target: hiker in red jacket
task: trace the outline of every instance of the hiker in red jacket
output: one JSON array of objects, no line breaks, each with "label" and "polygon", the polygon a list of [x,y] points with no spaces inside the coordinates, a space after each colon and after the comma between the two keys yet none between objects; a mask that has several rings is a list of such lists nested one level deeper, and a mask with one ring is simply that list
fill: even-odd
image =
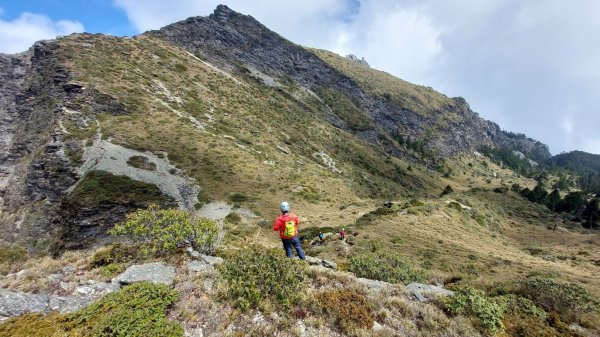
[{"label": "hiker in red jacket", "polygon": [[305,256],[300,244],[298,236],[298,230],[299,220],[296,214],[290,212],[290,207],[288,203],[284,201],[280,205],[281,214],[275,221],[273,225],[273,231],[279,231],[280,235],[287,257],[293,257],[292,246],[293,245],[300,259],[304,260]]}]

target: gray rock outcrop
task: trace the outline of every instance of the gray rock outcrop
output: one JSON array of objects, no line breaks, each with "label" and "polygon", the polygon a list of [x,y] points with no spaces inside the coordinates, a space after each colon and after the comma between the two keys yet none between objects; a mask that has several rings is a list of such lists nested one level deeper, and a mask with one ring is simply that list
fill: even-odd
[{"label": "gray rock outcrop", "polygon": [[455,293],[440,286],[430,285],[418,283],[409,283],[405,288],[406,291],[414,296],[418,301],[423,302],[427,302],[431,298],[437,296],[451,296]]},{"label": "gray rock outcrop", "polygon": [[129,267],[121,274],[112,280],[111,282],[125,285],[140,282],[147,282],[157,284],[161,284],[172,285],[175,275],[175,267],[166,265],[161,262],[157,263],[148,263],[140,265],[134,265]]},{"label": "gray rock outcrop", "polygon": [[361,65],[368,67],[370,67],[368,63],[364,58],[365,57],[359,58],[353,54],[349,54],[345,56],[347,57],[346,58]]},{"label": "gray rock outcrop", "polygon": [[22,315],[26,313],[33,312],[48,313],[52,311],[57,311],[62,313],[73,312],[93,301],[92,297],[64,296],[57,296],[49,294],[31,294],[11,291],[4,289],[0,289],[0,322],[8,318]]}]

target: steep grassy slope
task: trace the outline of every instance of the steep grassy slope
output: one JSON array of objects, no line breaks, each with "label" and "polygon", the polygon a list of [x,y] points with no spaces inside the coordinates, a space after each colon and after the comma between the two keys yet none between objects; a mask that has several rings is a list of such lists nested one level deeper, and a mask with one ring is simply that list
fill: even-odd
[{"label": "steep grassy slope", "polygon": [[[124,114],[99,113],[96,117],[102,138],[129,148],[166,154],[169,160],[199,182],[207,199],[227,200],[229,196],[236,193],[248,196],[247,206],[258,212],[268,212],[279,199],[289,199],[300,207],[312,208],[319,204],[339,205],[353,202],[362,197],[380,197],[393,198],[400,195],[426,194],[441,187],[421,173],[407,171],[408,164],[382,153],[375,147],[323,122],[327,108],[319,100],[302,88],[292,84],[279,87],[269,87],[251,75],[234,77],[159,39],[150,36],[122,39],[103,36],[77,35],[61,40],[60,57],[69,65],[75,81],[113,97],[125,105]],[[79,136],[75,125],[64,125],[73,139],[86,140],[88,135]],[[333,166],[328,170],[321,154],[332,159]],[[94,45],[82,50],[81,44]]]}]

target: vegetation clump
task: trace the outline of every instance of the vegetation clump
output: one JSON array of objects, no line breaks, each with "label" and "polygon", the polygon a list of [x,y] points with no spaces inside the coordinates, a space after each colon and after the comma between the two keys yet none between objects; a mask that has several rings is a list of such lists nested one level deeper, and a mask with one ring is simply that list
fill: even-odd
[{"label": "vegetation clump", "polygon": [[563,319],[568,320],[575,320],[581,313],[600,313],[600,300],[579,284],[571,283],[566,283],[551,279],[543,278],[534,278],[516,282],[510,291],[525,297],[544,308],[548,312],[552,311],[560,314]]},{"label": "vegetation clump", "polygon": [[412,282],[423,282],[426,278],[426,274],[422,271],[413,269],[400,255],[389,252],[380,251],[376,254],[360,255],[351,257],[348,263],[348,269],[358,277],[373,279],[393,283],[397,283],[408,284]]},{"label": "vegetation clump", "polygon": [[446,195],[450,194],[454,192],[451,186],[449,185],[447,185],[442,192],[440,196],[441,197],[445,196]]},{"label": "vegetation clump", "polygon": [[19,246],[11,246],[9,247],[0,247],[0,275],[4,275],[13,271],[13,269],[27,261],[28,257],[27,252],[23,247]]},{"label": "vegetation clump", "polygon": [[370,304],[364,295],[355,290],[349,289],[341,290],[327,290],[317,294],[315,298],[316,303],[315,308],[316,313],[326,317],[343,333],[347,333],[357,329],[371,329],[374,323],[370,306]]},{"label": "vegetation clump", "polygon": [[304,262],[285,257],[280,251],[266,250],[256,247],[242,251],[229,253],[223,264],[218,267],[220,274],[219,287],[223,298],[231,300],[236,307],[243,311],[253,308],[267,309],[271,306],[290,308],[298,303],[306,286],[305,280],[306,276],[306,266]]},{"label": "vegetation clump", "polygon": [[108,172],[98,170],[88,172],[68,197],[72,201],[90,207],[97,206],[106,203],[127,203],[131,202],[164,204],[170,201],[170,198],[164,195],[156,185],[134,180],[125,176],[114,175]]},{"label": "vegetation clump", "polygon": [[133,213],[128,214],[124,222],[118,224],[108,232],[112,235],[124,235],[129,234],[134,236],[135,238],[149,243],[142,248],[145,253],[163,255],[173,251],[178,248],[186,245],[190,245],[196,250],[205,253],[212,253],[215,249],[220,237],[221,230],[217,224],[210,220],[201,218],[197,219],[192,217],[191,213],[176,209],[161,209],[155,205],[151,205],[147,210],[140,209]]},{"label": "vegetation clump", "polygon": [[504,330],[503,318],[505,310],[505,305],[497,300],[490,298],[481,290],[473,288],[467,288],[458,291],[454,296],[448,298],[445,303],[445,307],[448,312],[453,315],[468,315],[476,318],[477,320],[484,328],[493,332],[500,332]]},{"label": "vegetation clump", "polygon": [[147,157],[143,156],[132,156],[127,160],[127,164],[133,167],[145,170],[154,171],[156,170],[156,164],[152,162],[149,161]]},{"label": "vegetation clump", "polygon": [[28,314],[8,320],[0,326],[0,337],[18,336],[39,337],[57,336],[66,337],[107,337],[117,336],[140,337],[180,337],[184,336],[183,328],[177,323],[169,321],[166,316],[165,311],[177,301],[179,296],[175,290],[171,290],[165,285],[160,285],[145,283],[140,283],[125,287],[120,291],[109,294],[100,300],[71,314],[60,314],[56,313],[46,316],[39,314]]}]

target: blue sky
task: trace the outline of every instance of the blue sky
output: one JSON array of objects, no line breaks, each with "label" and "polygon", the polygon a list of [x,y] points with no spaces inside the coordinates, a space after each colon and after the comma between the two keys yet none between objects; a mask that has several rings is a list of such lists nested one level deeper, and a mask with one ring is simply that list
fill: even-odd
[{"label": "blue sky", "polygon": [[193,16],[210,14],[220,2],[237,11],[253,16],[271,29],[294,42],[307,46],[328,49],[342,55],[352,53],[364,58],[374,67],[414,83],[429,86],[449,96],[463,96],[481,116],[497,123],[505,130],[522,133],[548,144],[552,153],[577,149],[600,154],[600,32],[600,1],[590,0],[324,0],[0,0],[0,52],[13,53],[26,50],[34,41],[83,31],[116,35],[133,35]]},{"label": "blue sky", "polygon": [[137,34],[136,28],[130,24],[125,12],[119,8],[115,7],[111,0],[4,0],[0,0],[0,6],[3,10],[2,19],[7,21],[11,21],[17,18],[24,12],[48,16],[53,21],[65,20],[78,21],[83,24],[86,32],[97,33],[103,33],[120,36]]}]

